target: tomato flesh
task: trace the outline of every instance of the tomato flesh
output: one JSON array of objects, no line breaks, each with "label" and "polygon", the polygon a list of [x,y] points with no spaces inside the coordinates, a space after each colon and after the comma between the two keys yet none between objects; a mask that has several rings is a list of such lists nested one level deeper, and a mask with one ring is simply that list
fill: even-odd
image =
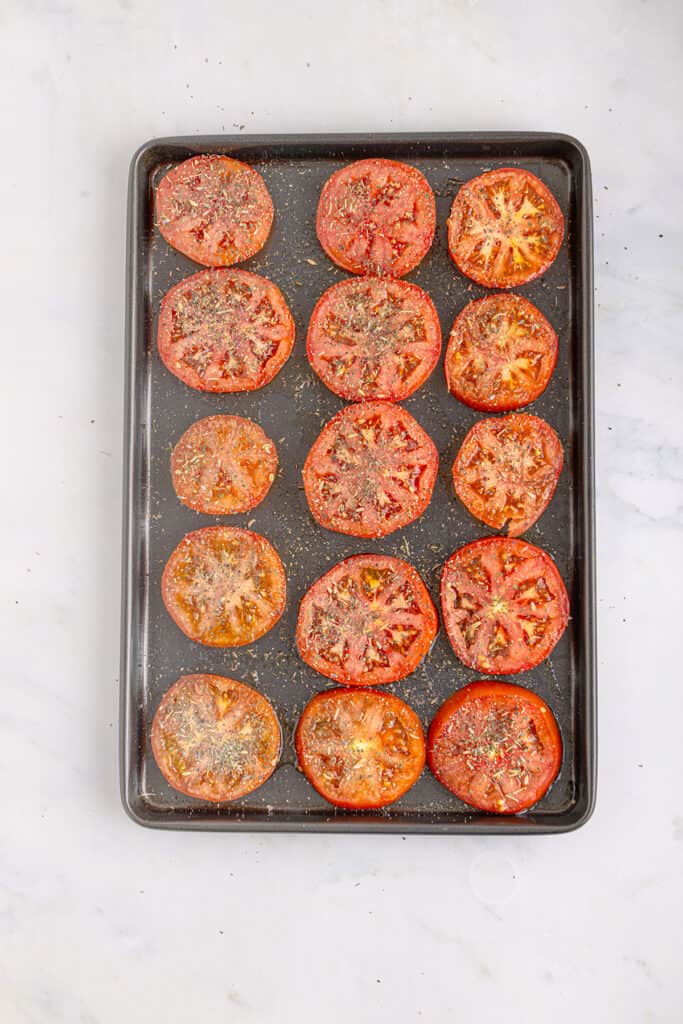
[{"label": "tomato flesh", "polygon": [[445,369],[448,388],[460,401],[477,410],[498,412],[514,410],[532,402],[544,391],[552,375],[557,360],[558,342],[556,333],[541,312],[529,301],[518,295],[495,294],[469,303],[456,318],[450,335],[445,358]]},{"label": "tomato flesh", "polygon": [[432,441],[410,414],[400,406],[384,402],[369,402],[345,407],[325,426],[309,452],[303,469],[304,488],[312,515],[320,525],[337,532],[360,537],[381,537],[405,526],[420,516],[430,501],[438,469],[438,454]]},{"label": "tomato flesh", "polygon": [[561,442],[552,427],[542,419],[528,414],[513,414],[499,418],[479,420],[466,435],[453,465],[453,480],[456,494],[473,515],[494,529],[507,529],[508,536],[518,536],[530,527],[546,509],[555,491],[563,462],[563,452]]},{"label": "tomato flesh", "polygon": [[383,159],[366,159],[350,164],[334,173],[328,180],[322,190],[317,212],[316,227],[319,240],[327,255],[341,267],[353,273],[401,277],[418,265],[431,246],[436,224],[436,210],[433,192],[425,177],[414,167],[395,161]]},{"label": "tomato flesh", "polygon": [[315,307],[308,330],[307,353],[314,371],[333,392],[348,401],[384,400],[401,401],[417,390],[427,379],[437,364],[441,349],[441,333],[438,315],[428,295],[416,285],[399,280],[363,277],[339,282],[326,291]]},{"label": "tomato flesh", "polygon": [[393,802],[405,794],[418,779],[425,765],[425,740],[421,724],[415,712],[399,698],[387,693],[354,688],[333,690],[317,694],[306,706],[297,725],[296,746],[300,766],[315,789],[332,804],[351,809],[379,808]]},{"label": "tomato flesh", "polygon": [[164,239],[174,248],[201,264],[213,267],[228,266],[247,259],[259,251],[266,242],[272,226],[274,210],[272,201],[262,177],[253,167],[228,157],[216,155],[200,155],[189,159],[171,169],[158,184],[155,200],[157,226]]},{"label": "tomato flesh", "polygon": [[564,219],[557,201],[544,183],[530,172],[517,168],[505,168],[485,173],[464,184],[454,200],[448,223],[448,243],[451,256],[462,273],[486,287],[510,288],[524,284],[542,275],[557,257],[564,234]]},{"label": "tomato flesh", "polygon": [[255,390],[269,383],[281,369],[292,351],[295,333],[294,321],[279,289],[267,279],[242,270],[204,270],[181,281],[164,296],[160,308],[157,339],[160,356],[168,370],[189,386],[202,391],[225,393]]},{"label": "tomato flesh", "polygon": [[265,538],[248,530],[231,527],[213,526],[194,531],[186,535],[170,556],[162,576],[162,596],[168,612],[179,627],[190,639],[208,646],[233,647],[250,643],[267,633],[276,623],[284,610],[286,595],[286,581],[283,567],[277,552]]},{"label": "tomato flesh", "polygon": [[444,623],[455,654],[467,667],[494,675],[519,673],[540,664],[550,653],[566,628],[569,614],[569,601],[563,581],[551,557],[541,549],[518,539],[491,537],[469,543],[458,550],[446,561],[441,582],[441,601]]},{"label": "tomato flesh", "polygon": [[257,424],[245,418],[228,415],[208,417],[192,424],[177,443],[171,457],[171,470],[174,487],[179,500],[194,510],[208,514],[230,514],[246,512],[256,506],[264,499],[274,480],[278,463],[275,445]]},{"label": "tomato flesh", "polygon": [[255,790],[269,778],[278,763],[281,747],[281,731],[275,711],[267,699],[251,687],[229,678],[206,674],[182,676],[163,696],[153,720],[151,735],[152,752],[162,774],[173,788],[193,798],[215,802],[234,800]]},{"label": "tomato flesh", "polygon": [[562,757],[562,744],[559,729],[551,710],[541,698],[524,688],[501,682],[478,681],[470,684],[452,695],[437,712],[428,733],[428,757],[430,768],[439,781],[465,803],[484,811],[510,815],[522,812],[538,802],[558,775]]},{"label": "tomato flesh", "polygon": [[428,592],[417,571],[406,562],[392,556],[365,554],[350,557],[332,568],[312,586],[302,600],[297,625],[297,644],[303,661],[322,674],[345,685],[374,685],[395,682],[415,670],[431,646],[438,629],[437,614]]}]

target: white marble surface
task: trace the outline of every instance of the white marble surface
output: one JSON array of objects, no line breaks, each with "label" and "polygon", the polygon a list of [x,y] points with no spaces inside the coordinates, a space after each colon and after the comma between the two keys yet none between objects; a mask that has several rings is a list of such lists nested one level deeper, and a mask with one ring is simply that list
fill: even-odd
[{"label": "white marble surface", "polygon": [[[678,0],[556,4],[424,0],[344,3],[93,2],[5,0],[0,7],[2,271],[3,564],[3,675],[0,703],[0,1021],[4,1024],[105,1024],[218,1020],[261,1024],[428,1021],[680,1023],[683,804],[680,781],[683,717],[681,597],[682,459],[681,121],[683,18]],[[129,155],[148,136],[228,130],[549,129],[578,135],[592,155],[596,200],[600,701],[600,780],[597,812],[584,830],[558,838],[441,838],[194,835],[150,832],[132,825],[119,806],[116,769],[123,332],[124,198]]]}]

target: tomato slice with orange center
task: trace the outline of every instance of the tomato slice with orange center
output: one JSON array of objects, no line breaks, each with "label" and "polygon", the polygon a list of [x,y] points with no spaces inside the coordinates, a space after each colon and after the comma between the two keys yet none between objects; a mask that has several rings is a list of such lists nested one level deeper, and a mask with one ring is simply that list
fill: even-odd
[{"label": "tomato slice with orange center", "polygon": [[438,469],[438,453],[431,439],[410,414],[400,406],[384,402],[369,402],[345,407],[325,426],[309,452],[303,469],[304,488],[312,515],[320,525],[338,532],[360,537],[379,537],[405,526],[420,516],[430,501]]},{"label": "tomato slice with orange center", "polygon": [[551,377],[557,361],[558,344],[557,335],[542,313],[529,301],[518,295],[495,294],[469,303],[456,318],[450,335],[445,358],[445,371],[448,388],[458,399],[474,409],[497,412],[513,410],[533,402],[544,391]]},{"label": "tomato slice with orange center", "polygon": [[327,255],[341,267],[353,273],[401,277],[418,265],[431,246],[436,224],[435,198],[428,181],[416,168],[396,161],[383,159],[367,159],[352,163],[334,173],[328,180],[322,190],[317,212],[316,227],[319,240]]},{"label": "tomato slice with orange center", "polygon": [[255,790],[269,778],[277,765],[281,748],[281,731],[274,708],[265,697],[247,685],[229,678],[207,674],[182,676],[164,695],[154,716],[151,733],[152,752],[162,774],[173,788],[196,799],[219,802],[237,799]]},{"label": "tomato slice with orange center", "polygon": [[272,227],[274,207],[263,178],[255,169],[240,161],[221,155],[198,155],[172,168],[163,178],[155,191],[156,220],[160,233],[171,246],[202,265],[215,267],[227,266],[246,260],[263,247]]},{"label": "tomato slice with orange center", "polygon": [[388,693],[356,689],[337,689],[317,694],[306,706],[299,721],[296,733],[296,748],[300,766],[315,789],[332,804],[351,809],[379,808],[397,800],[418,780],[425,763],[425,741],[421,724],[415,712],[399,698]]},{"label": "tomato slice with orange center", "polygon": [[401,401],[418,389],[427,379],[437,364],[441,349],[441,330],[437,313],[429,296],[418,286],[404,281],[371,277],[341,281],[326,291],[316,305],[308,328],[307,353],[313,369],[331,390],[348,401],[382,400]]},{"label": "tomato slice with orange center", "polygon": [[546,185],[531,172],[517,168],[505,168],[484,173],[464,184],[454,200],[448,224],[448,243],[451,256],[462,273],[486,287],[510,288],[529,282],[544,273],[557,257],[564,234],[564,219],[558,203]]},{"label": "tomato slice with orange center", "polygon": [[277,552],[265,538],[248,530],[222,526],[213,526],[194,531],[186,535],[170,556],[162,576],[162,596],[168,612],[179,627],[190,639],[209,646],[232,647],[248,644],[266,634],[279,619],[285,607],[286,591],[285,573]]},{"label": "tomato slice with orange center", "polygon": [[283,366],[292,351],[295,333],[294,321],[279,289],[267,279],[242,270],[205,270],[181,281],[164,296],[160,307],[157,338],[159,353],[167,369],[189,386],[199,390],[224,393],[255,390],[270,382]]},{"label": "tomato slice with orange center", "polygon": [[296,633],[299,652],[306,663],[327,677],[348,685],[374,685],[394,682],[414,671],[430,648],[438,629],[437,613],[429,594],[417,571],[407,563],[392,556],[362,553],[340,562],[313,584],[301,602]]},{"label": "tomato slice with orange center", "polygon": [[481,420],[474,425],[464,439],[453,466],[453,480],[456,494],[473,515],[494,529],[507,529],[508,535],[518,536],[531,526],[543,513],[553,496],[563,464],[563,449],[557,434],[550,425],[540,418],[527,414],[512,414],[504,417]]},{"label": "tomato slice with orange center", "polygon": [[428,733],[428,757],[430,768],[439,781],[465,803],[484,811],[510,815],[526,810],[542,798],[559,773],[562,756],[562,743],[558,726],[550,708],[540,697],[524,688],[501,682],[473,682],[452,695],[437,712]]},{"label": "tomato slice with orange center", "polygon": [[490,674],[514,674],[535,667],[549,655],[565,630],[569,615],[569,602],[565,586],[554,562],[545,551],[518,539],[491,537],[472,542],[457,550],[446,562],[441,580],[441,601],[444,623],[455,654],[467,667]]},{"label": "tomato slice with orange center", "polygon": [[213,416],[198,421],[191,425],[175,446],[171,458],[171,470],[174,487],[179,500],[194,510],[209,514],[230,514],[248,511],[261,502],[273,483],[278,463],[275,446],[258,424],[244,418],[235,416]]}]

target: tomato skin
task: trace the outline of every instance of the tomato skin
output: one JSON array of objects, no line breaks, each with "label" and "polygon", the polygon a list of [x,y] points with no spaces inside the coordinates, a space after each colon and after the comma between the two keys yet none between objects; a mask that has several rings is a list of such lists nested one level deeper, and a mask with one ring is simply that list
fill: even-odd
[{"label": "tomato skin", "polygon": [[188,428],[174,447],[171,458],[171,471],[174,488],[180,501],[193,510],[207,514],[236,514],[251,510],[265,498],[274,480],[278,464],[275,445],[256,423],[241,417],[220,415],[205,418],[194,423]]},{"label": "tomato skin", "polygon": [[[447,346],[444,366],[448,389],[458,400],[478,411],[502,412],[513,411],[536,400],[548,385],[557,361],[558,341],[555,331],[537,307],[520,295],[498,293],[469,303],[456,317]],[[527,366],[520,366],[520,360],[525,361]]]},{"label": "tomato skin", "polygon": [[250,258],[262,248],[270,233],[274,215],[272,200],[262,177],[255,169],[242,162],[226,156],[204,154],[193,157],[169,170],[157,187],[155,195],[156,222],[160,232],[169,245],[200,264],[213,267],[228,266]]},{"label": "tomato skin", "polygon": [[289,358],[294,344],[295,324],[282,294],[274,283],[258,275],[242,270],[221,270],[209,269],[184,279],[170,289],[161,301],[158,320],[157,343],[159,354],[166,368],[187,385],[197,390],[218,393],[254,391],[270,383]]},{"label": "tomato skin", "polygon": [[[314,583],[302,599],[297,623],[296,640],[300,655],[308,665],[325,676],[345,685],[360,686],[384,685],[404,678],[416,669],[431,647],[438,630],[437,612],[421,577],[411,565],[393,556],[370,554],[354,555],[337,564]],[[344,649],[336,659],[331,652],[341,644]],[[356,639],[366,640],[363,648]]]},{"label": "tomato skin", "polygon": [[169,614],[178,627],[193,641],[212,647],[238,647],[254,642],[272,629],[283,613],[286,601],[286,578],[282,563],[274,547],[261,535],[245,529],[223,526],[210,526],[188,533],[173,551],[163,571],[161,585],[163,601]]},{"label": "tomato skin", "polygon": [[344,280],[331,286],[319,299],[310,320],[307,337],[307,355],[313,369],[327,387],[345,400],[354,402],[372,400],[402,401],[417,390],[428,379],[438,362],[441,350],[441,329],[437,312],[429,296],[418,285],[395,279],[364,276]]},{"label": "tomato skin", "polygon": [[469,668],[492,675],[516,674],[537,666],[550,654],[565,630],[569,617],[569,601],[565,585],[551,557],[543,550],[517,538],[487,537],[467,544],[455,551],[445,564],[441,582],[441,605],[444,624],[455,655]]},{"label": "tomato skin", "polygon": [[[159,769],[169,785],[179,792],[196,799],[214,802],[232,801],[251,793],[271,776],[279,760],[282,743],[281,729],[274,708],[263,695],[245,684],[229,678],[207,674],[181,676],[164,694],[153,719],[150,738],[153,755]],[[238,726],[246,721],[247,728],[242,731]]]},{"label": "tomato skin", "polygon": [[[380,401],[361,403],[343,408],[325,426],[309,451],[303,470],[304,489],[312,516],[322,527],[348,535],[369,538],[381,537],[407,525],[422,515],[431,498],[438,470],[438,453],[432,440],[408,412],[398,405]],[[395,474],[403,474],[407,481],[396,486],[393,498],[379,489],[386,484],[387,469],[393,466]],[[388,511],[384,512],[381,503],[386,500]]]},{"label": "tomato skin", "polygon": [[352,810],[380,808],[396,801],[415,784],[425,765],[425,737],[419,719],[413,710],[399,698],[389,693],[356,687],[348,689],[333,689],[315,695],[304,708],[296,729],[295,743],[299,765],[311,784],[323,798],[336,806]]},{"label": "tomato skin", "polygon": [[531,172],[518,168],[503,168],[487,172],[465,183],[455,197],[448,222],[448,243],[451,257],[464,275],[488,288],[510,288],[525,284],[541,276],[556,259],[564,236],[564,218],[557,201],[545,184]]},{"label": "tomato skin", "polygon": [[548,705],[534,693],[521,687],[502,682],[479,681],[471,683],[449,697],[437,712],[428,732],[427,755],[430,768],[438,781],[467,804],[483,811],[501,814],[516,814],[525,811],[543,797],[559,774],[562,758],[562,741],[557,723]]},{"label": "tomato skin", "polygon": [[519,536],[538,520],[549,504],[554,494],[563,464],[563,449],[559,438],[548,422],[529,414],[511,414],[503,417],[480,420],[473,426],[464,439],[454,462],[452,472],[455,493],[472,515],[494,529],[507,529],[508,536]]},{"label": "tomato skin", "polygon": [[354,162],[333,173],[322,189],[316,217],[316,231],[321,245],[332,261],[350,273],[402,277],[419,264],[431,246],[436,226],[436,209],[434,195],[426,178],[414,167],[397,161],[373,158]]}]

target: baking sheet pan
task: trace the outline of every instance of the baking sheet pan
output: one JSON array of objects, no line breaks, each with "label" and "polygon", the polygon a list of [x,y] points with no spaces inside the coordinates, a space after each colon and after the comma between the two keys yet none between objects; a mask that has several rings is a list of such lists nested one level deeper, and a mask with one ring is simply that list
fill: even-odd
[{"label": "baking sheet pan", "polygon": [[[595,799],[595,582],[594,578],[592,220],[590,166],[584,147],[568,136],[542,133],[453,133],[408,135],[198,136],[153,140],[137,151],[131,166],[129,186],[126,317],[126,408],[120,728],[122,798],[127,811],[138,824],[164,828],[428,833],[534,833],[570,831],[587,821]],[[302,462],[323,424],[344,404],[319,381],[305,359],[305,337],[309,316],[322,291],[347,275],[324,255],[315,236],[315,213],[320,190],[330,174],[345,163],[373,155],[411,162],[428,177],[437,198],[437,232],[432,249],[407,279],[425,288],[439,311],[445,344],[455,315],[469,301],[489,293],[458,273],[447,252],[446,218],[461,183],[486,170],[506,166],[526,167],[544,180],[559,201],[566,220],[566,238],[556,262],[542,278],[518,289],[541,309],[559,333],[559,358],[548,389],[527,409],[550,421],[565,445],[565,466],[552,504],[524,538],[550,552],[566,582],[571,602],[571,624],[546,662],[509,680],[534,690],[550,704],[560,725],[565,750],[559,779],[534,809],[521,816],[488,815],[467,808],[425,771],[416,785],[398,802],[380,811],[357,812],[332,808],[313,789],[297,768],[292,739],[299,713],[312,695],[332,684],[301,662],[293,640],[299,601],[310,585],[338,560],[361,551],[378,551],[403,557],[419,570],[437,602],[442,563],[458,546],[491,533],[454,498],[450,476],[453,459],[467,430],[482,415],[457,402],[446,390],[442,362],[426,385],[404,403],[436,442],[441,468],[431,504],[419,521],[381,540],[366,541],[324,531],[310,517],[301,483]],[[240,266],[273,279],[285,296],[296,321],[297,339],[292,356],[271,385],[250,394],[214,395],[191,390],[164,368],[156,351],[156,318],[163,293],[201,267],[166,245],[153,224],[153,188],[170,167],[197,153],[225,153],[252,164],[263,175],[276,207],[274,226],[264,250]],[[256,687],[273,702],[283,727],[284,745],[280,766],[262,788],[241,800],[220,806],[200,802],[175,792],[157,771],[148,742],[152,717],[163,693],[182,673],[209,672],[233,677]],[[256,644],[230,651],[204,647],[185,638],[166,613],[160,595],[160,577],[168,556],[186,532],[215,522],[251,527],[274,543],[287,569],[288,607],[276,627]],[[254,418],[275,441],[281,465],[267,500],[246,515],[216,518],[193,512],[176,500],[168,463],[173,445],[193,421],[220,412]],[[430,654],[412,676],[388,688],[416,709],[426,727],[446,696],[479,676],[457,661],[442,628]]]}]

